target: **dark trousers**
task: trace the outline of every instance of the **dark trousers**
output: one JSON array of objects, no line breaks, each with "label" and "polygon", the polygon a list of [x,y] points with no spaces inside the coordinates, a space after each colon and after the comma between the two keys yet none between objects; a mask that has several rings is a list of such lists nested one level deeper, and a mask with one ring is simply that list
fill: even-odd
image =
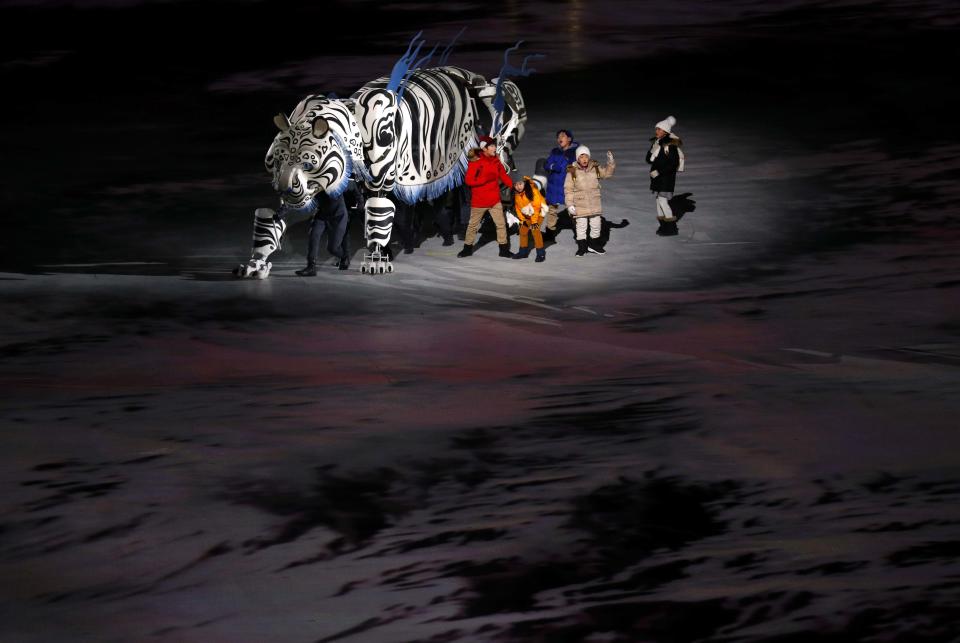
[{"label": "dark trousers", "polygon": [[341,259],[345,257],[349,258],[351,254],[350,239],[350,235],[349,214],[345,218],[344,229],[339,255]]},{"label": "dark trousers", "polygon": [[317,259],[323,234],[327,232],[327,249],[330,254],[339,258],[345,257],[343,245],[346,234],[348,217],[346,207],[342,197],[334,198],[328,198],[318,199],[318,209],[311,223],[309,234],[307,261],[308,265],[314,265]]},{"label": "dark trousers", "polygon": [[452,238],[453,232],[450,211],[443,200],[421,201],[412,206],[401,202],[397,203],[394,222],[394,228],[402,244],[405,249],[413,249],[419,245],[421,228],[424,222],[432,217],[437,230],[444,239]]},{"label": "dark trousers", "polygon": [[445,199],[439,199],[434,201],[429,202],[429,208],[432,212],[435,225],[441,237],[445,239],[452,239],[454,230],[453,225],[453,220],[451,216],[451,210],[448,206]]},{"label": "dark trousers", "polygon": [[456,189],[455,200],[455,210],[458,217],[458,221],[461,226],[466,226],[470,218],[470,208],[471,195],[470,188],[464,185]]},{"label": "dark trousers", "polygon": [[412,250],[416,245],[417,232],[419,228],[419,223],[415,206],[412,206],[398,200],[395,207],[393,230],[397,234],[402,245],[405,250]]}]

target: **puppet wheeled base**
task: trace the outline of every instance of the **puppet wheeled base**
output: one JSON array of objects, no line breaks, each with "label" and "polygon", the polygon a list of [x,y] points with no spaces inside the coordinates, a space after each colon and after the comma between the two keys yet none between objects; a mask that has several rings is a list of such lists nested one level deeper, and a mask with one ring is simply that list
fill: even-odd
[{"label": "puppet wheeled base", "polygon": [[241,278],[251,278],[261,280],[266,279],[269,275],[272,268],[272,263],[259,260],[252,260],[247,263],[238,265],[232,272],[234,276]]},{"label": "puppet wheeled base", "polygon": [[394,267],[388,254],[381,251],[379,247],[371,251],[365,251],[360,268],[361,273],[365,274],[369,273],[374,275],[394,272]]}]

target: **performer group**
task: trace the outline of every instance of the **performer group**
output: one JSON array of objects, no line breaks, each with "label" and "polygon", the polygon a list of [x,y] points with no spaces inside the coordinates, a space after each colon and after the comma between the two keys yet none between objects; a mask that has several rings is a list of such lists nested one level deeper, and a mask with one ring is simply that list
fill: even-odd
[{"label": "performer group", "polygon": [[[546,261],[546,246],[556,243],[561,221],[568,216],[576,243],[575,257],[606,254],[602,240],[603,217],[601,182],[615,175],[616,163],[612,151],[606,151],[606,163],[597,162],[588,146],[578,143],[569,128],[556,131],[556,145],[533,175],[509,174],[497,154],[495,140],[487,135],[478,137],[478,147],[469,151],[464,184],[435,199],[412,206],[398,207],[394,235],[406,254],[414,252],[422,214],[433,212],[435,224],[445,246],[454,245],[454,229],[465,244],[456,256],[464,259],[473,255],[482,220],[488,215],[495,227],[499,258],[525,259],[530,256],[532,240],[536,263]],[[317,259],[322,237],[327,234],[327,249],[341,270],[350,267],[348,224],[351,212],[362,216],[365,202],[361,191],[353,181],[341,196],[319,198],[310,226],[306,267],[295,272],[304,277],[317,275]],[[656,124],[646,160],[650,167],[650,189],[654,197],[659,236],[677,235],[677,218],[669,205],[675,189],[677,173],[684,170],[683,142],[674,132],[676,118],[670,116]],[[519,250],[511,253],[509,235],[512,230],[519,236]],[[508,225],[507,211],[517,220]]]},{"label": "performer group", "polygon": [[[446,247],[454,244],[455,233],[464,241],[457,257],[464,259],[474,256],[482,222],[489,215],[496,231],[499,257],[524,259],[535,249],[537,262],[546,261],[546,247],[556,242],[562,222],[574,230],[577,257],[604,254],[604,229],[615,225],[604,221],[600,185],[615,174],[616,163],[610,150],[602,164],[586,145],[577,143],[569,128],[556,131],[557,147],[528,175],[507,172],[515,169],[513,157],[526,129],[527,108],[520,88],[512,81],[534,73],[529,61],[543,56],[529,53],[518,66],[509,61],[523,42],[506,49],[498,75],[491,79],[447,62],[456,37],[437,55],[439,44],[422,57],[426,42],[418,32],[388,74],[364,84],[348,98],[317,94],[308,95],[290,112],[274,116],[277,131],[263,161],[280,202],[278,209],[258,208],[255,212],[251,259],[233,269],[236,277],[266,279],[273,267],[269,257],[280,248],[285,229],[298,218],[311,217],[307,264],[297,275],[316,276],[320,243],[326,234],[327,248],[341,270],[350,267],[349,228],[351,210],[363,214],[364,251],[359,271],[375,275],[394,272],[392,244],[401,246],[405,254],[415,252],[421,220],[432,217]],[[677,120],[670,116],[657,124],[647,159],[661,234],[676,234],[676,219],[670,205],[677,173],[684,170],[680,139],[673,132]],[[510,234],[519,235],[519,251],[511,252]]]}]

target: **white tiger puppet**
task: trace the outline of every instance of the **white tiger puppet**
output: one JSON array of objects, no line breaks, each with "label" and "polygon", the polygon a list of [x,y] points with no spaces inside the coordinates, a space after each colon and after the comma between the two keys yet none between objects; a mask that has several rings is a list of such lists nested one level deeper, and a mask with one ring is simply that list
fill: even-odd
[{"label": "white tiger puppet", "polygon": [[289,116],[281,114],[273,119],[279,130],[264,161],[281,202],[278,211],[260,207],[255,214],[252,257],[233,271],[239,277],[267,278],[273,265],[267,259],[278,247],[286,226],[284,214],[316,208],[314,197],[322,191],[333,197],[341,196],[352,178],[366,195],[364,235],[367,247],[360,271],[381,274],[394,271],[388,246],[397,202],[409,205],[435,198],[463,183],[468,151],[477,146],[477,136],[486,130],[496,140],[501,161],[510,169],[512,154],[523,135],[527,114],[520,90],[505,75],[528,75],[532,69],[504,66],[498,79],[491,83],[478,74],[445,63],[450,46],[442,53],[441,66],[425,69],[418,68],[429,56],[414,63],[422,43],[416,35],[391,75],[365,84],[349,100],[312,95],[302,100]]}]

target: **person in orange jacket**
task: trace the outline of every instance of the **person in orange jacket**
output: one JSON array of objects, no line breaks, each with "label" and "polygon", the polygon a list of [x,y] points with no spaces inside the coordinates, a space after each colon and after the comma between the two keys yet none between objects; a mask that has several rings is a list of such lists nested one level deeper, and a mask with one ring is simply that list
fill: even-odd
[{"label": "person in orange jacket", "polygon": [[536,262],[545,262],[545,251],[540,226],[549,209],[540,187],[546,183],[545,177],[533,177],[525,176],[514,183],[514,212],[519,220],[519,252],[513,255],[513,259],[524,259],[529,256],[528,233],[532,235],[536,251]]},{"label": "person in orange jacket", "polygon": [[480,224],[484,214],[489,211],[496,227],[497,240],[500,248],[499,256],[508,258],[512,256],[510,250],[505,217],[500,200],[500,181],[509,188],[514,185],[497,154],[495,140],[488,136],[479,136],[479,150],[471,150],[468,154],[469,163],[464,177],[466,185],[471,188],[471,212],[466,231],[463,248],[457,256],[461,258],[472,256],[473,247]]}]

